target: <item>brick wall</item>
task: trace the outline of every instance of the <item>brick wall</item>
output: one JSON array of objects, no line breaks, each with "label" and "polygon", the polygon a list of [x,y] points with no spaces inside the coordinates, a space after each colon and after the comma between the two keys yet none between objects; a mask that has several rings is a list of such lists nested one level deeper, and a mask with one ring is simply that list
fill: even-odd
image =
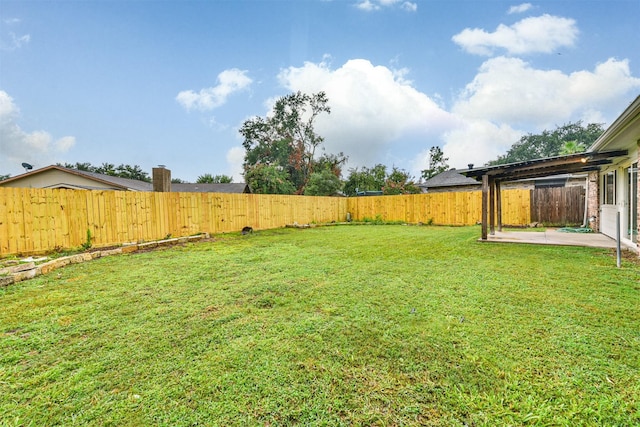
[{"label": "brick wall", "polygon": [[588,179],[588,191],[587,196],[588,200],[587,211],[587,217],[590,222],[591,217],[596,219],[589,224],[594,231],[600,232],[600,223],[599,200],[599,171],[593,171],[589,172]]}]

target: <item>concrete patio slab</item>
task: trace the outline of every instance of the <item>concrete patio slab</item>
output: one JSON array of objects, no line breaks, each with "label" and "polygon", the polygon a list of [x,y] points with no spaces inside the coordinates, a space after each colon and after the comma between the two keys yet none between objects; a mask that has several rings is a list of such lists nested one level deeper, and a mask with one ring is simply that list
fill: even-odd
[{"label": "concrete patio slab", "polygon": [[[609,237],[599,233],[577,233],[561,232],[556,229],[548,229],[545,231],[504,231],[500,232],[496,231],[494,235],[488,235],[488,239],[482,242],[505,243],[515,243],[578,246],[588,247],[611,248],[616,249],[616,241]],[[635,251],[635,248],[623,244],[621,248]]]}]

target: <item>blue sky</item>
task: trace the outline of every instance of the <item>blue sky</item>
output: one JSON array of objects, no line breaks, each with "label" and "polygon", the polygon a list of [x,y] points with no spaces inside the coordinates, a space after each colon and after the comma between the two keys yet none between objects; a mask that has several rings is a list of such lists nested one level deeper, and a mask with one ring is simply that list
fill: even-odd
[{"label": "blue sky", "polygon": [[23,174],[22,161],[39,168],[58,162],[136,164],[148,171],[160,163],[169,167],[173,177],[193,182],[204,173],[232,175],[236,182],[242,181],[241,166],[244,154],[238,129],[246,119],[267,114],[276,98],[295,91],[327,93],[332,114],[320,117],[315,125],[328,152],[343,152],[350,157],[348,167],[371,166],[380,163],[405,169],[417,177],[426,166],[429,147],[441,146],[452,167],[463,168],[469,163],[480,165],[502,154],[525,133],[536,133],[575,120],[610,124],[640,92],[640,0],[508,2],[502,1],[361,0],[63,1],[0,1],[0,174]]}]

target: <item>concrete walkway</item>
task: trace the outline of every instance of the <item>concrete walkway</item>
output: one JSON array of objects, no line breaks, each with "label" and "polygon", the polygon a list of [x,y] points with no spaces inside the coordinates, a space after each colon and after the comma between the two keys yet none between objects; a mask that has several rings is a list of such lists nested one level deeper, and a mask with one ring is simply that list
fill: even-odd
[{"label": "concrete walkway", "polygon": [[[555,229],[548,229],[545,231],[528,231],[524,232],[512,231],[495,232],[495,235],[489,235],[486,242],[503,243],[515,243],[538,244],[576,246],[610,248],[616,249],[616,241],[609,237],[599,233],[574,233],[560,232]],[[636,249],[623,244],[622,249],[634,250]]]}]

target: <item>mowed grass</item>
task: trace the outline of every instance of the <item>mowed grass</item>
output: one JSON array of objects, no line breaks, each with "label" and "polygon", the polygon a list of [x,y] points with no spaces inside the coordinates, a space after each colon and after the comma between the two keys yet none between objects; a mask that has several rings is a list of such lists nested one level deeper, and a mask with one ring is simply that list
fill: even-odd
[{"label": "mowed grass", "polygon": [[600,249],[478,243],[478,227],[369,226],[269,230],[246,236],[223,236],[214,241],[145,253],[116,256],[71,266],[0,291],[0,426],[104,425],[123,426],[359,425],[366,426],[640,425],[640,286],[638,265],[627,259],[617,270],[613,252]]}]

